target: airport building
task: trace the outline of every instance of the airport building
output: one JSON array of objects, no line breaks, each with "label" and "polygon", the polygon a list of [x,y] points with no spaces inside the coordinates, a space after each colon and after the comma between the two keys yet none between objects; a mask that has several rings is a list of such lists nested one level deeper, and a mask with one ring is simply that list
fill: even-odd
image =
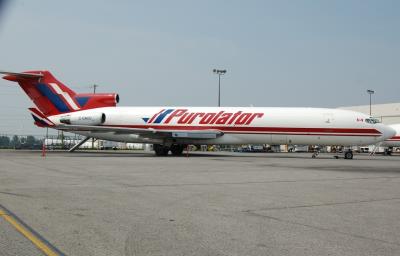
[{"label": "airport building", "polygon": [[[389,125],[392,124],[399,124],[400,122],[400,103],[389,103],[385,104],[377,104],[371,105],[371,115],[375,117],[380,119],[382,123]],[[339,109],[344,109],[351,110],[363,113],[369,115],[370,111],[370,105],[362,105],[360,106],[339,107],[341,108]]]}]

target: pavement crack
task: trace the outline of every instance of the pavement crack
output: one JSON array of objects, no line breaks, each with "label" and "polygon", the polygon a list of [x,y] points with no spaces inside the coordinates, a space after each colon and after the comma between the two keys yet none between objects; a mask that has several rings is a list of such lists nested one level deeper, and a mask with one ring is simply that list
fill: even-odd
[{"label": "pavement crack", "polygon": [[279,180],[259,181],[255,181],[233,182],[222,182],[200,183],[183,183],[161,184],[141,184],[143,185],[136,184],[132,184],[120,183],[118,184],[127,187],[137,188],[144,187],[170,187],[193,186],[204,186],[227,185],[235,185],[258,184],[282,183],[293,183],[300,182],[298,183],[305,182],[303,183],[310,182],[314,182],[337,181],[360,180],[383,179],[399,179],[400,177],[396,176],[380,176],[378,177],[365,177],[343,178],[334,178],[318,179],[296,180]]},{"label": "pavement crack", "polygon": [[21,197],[32,198],[31,196],[24,194],[14,193],[10,192],[0,191],[0,194],[4,194],[9,195]]},{"label": "pavement crack", "polygon": [[354,201],[340,202],[324,203],[318,204],[300,205],[294,206],[274,207],[264,208],[252,210],[247,210],[243,212],[246,212],[264,211],[273,210],[284,210],[289,209],[304,208],[308,208],[326,206],[342,205],[353,204],[365,203],[374,202],[387,201],[396,200],[400,200],[400,197],[395,197],[391,198],[375,199],[362,200]]},{"label": "pavement crack", "polygon": [[384,240],[366,236],[361,235],[348,232],[341,231],[334,229],[321,227],[319,226],[311,225],[294,221],[285,220],[280,218],[262,214],[257,213],[250,211],[246,211],[247,214],[254,217],[258,217],[272,220],[283,223],[299,226],[305,227],[311,229],[322,231],[326,231],[335,233],[343,235],[350,236],[355,238],[367,240],[377,242],[393,245],[400,247],[400,244],[398,243]]}]

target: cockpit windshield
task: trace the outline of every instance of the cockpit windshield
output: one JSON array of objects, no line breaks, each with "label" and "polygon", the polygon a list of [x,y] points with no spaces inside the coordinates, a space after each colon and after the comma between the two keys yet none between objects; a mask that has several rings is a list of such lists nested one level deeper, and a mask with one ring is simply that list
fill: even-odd
[{"label": "cockpit windshield", "polygon": [[372,124],[380,123],[380,120],[377,118],[369,117],[371,118],[367,118],[366,117],[365,122]]}]

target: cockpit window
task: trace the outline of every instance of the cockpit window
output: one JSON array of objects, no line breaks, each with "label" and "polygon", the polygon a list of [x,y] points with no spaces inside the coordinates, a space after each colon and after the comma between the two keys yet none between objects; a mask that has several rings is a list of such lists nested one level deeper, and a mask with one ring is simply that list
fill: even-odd
[{"label": "cockpit window", "polygon": [[365,122],[372,124],[380,123],[380,120],[378,118],[374,118],[370,117],[372,118],[367,118],[366,117]]}]

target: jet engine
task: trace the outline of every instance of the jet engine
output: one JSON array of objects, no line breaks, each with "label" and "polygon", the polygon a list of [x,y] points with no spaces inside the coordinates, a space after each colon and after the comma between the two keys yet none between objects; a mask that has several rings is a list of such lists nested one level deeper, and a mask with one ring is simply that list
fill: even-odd
[{"label": "jet engine", "polygon": [[81,109],[90,109],[104,107],[115,107],[119,101],[119,95],[115,93],[99,93],[97,94],[76,94],[75,98],[81,107]]},{"label": "jet engine", "polygon": [[60,122],[64,124],[77,125],[99,125],[103,124],[106,120],[106,115],[103,113],[94,113],[88,114],[82,113],[76,112],[78,113],[74,113],[64,116],[60,117]]}]

